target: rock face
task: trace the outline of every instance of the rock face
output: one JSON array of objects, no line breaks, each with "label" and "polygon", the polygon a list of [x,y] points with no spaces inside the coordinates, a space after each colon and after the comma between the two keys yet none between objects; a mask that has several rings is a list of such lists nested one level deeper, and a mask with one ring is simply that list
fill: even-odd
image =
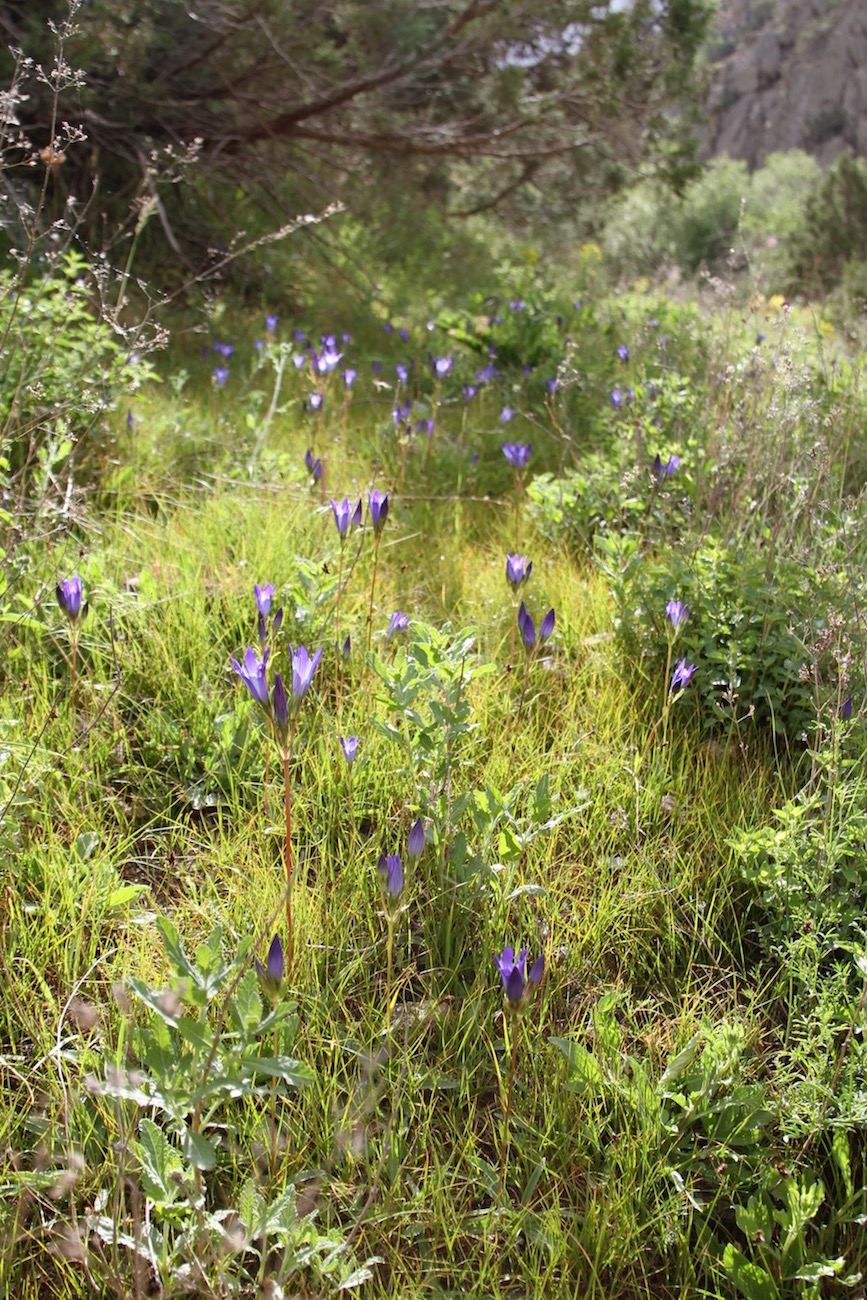
[{"label": "rock face", "polygon": [[847,148],[867,157],[867,0],[729,0],[721,3],[710,54],[714,71],[707,111],[709,120],[703,151],[708,155],[724,153],[758,167],[773,151],[800,148],[814,154],[824,166]]}]

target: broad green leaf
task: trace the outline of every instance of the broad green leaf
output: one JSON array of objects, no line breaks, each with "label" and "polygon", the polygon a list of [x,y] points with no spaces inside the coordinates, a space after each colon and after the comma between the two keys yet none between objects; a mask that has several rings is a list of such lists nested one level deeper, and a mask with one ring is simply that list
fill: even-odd
[{"label": "broad green leaf", "polygon": [[723,1254],[723,1265],[746,1300],[779,1300],[779,1292],[771,1276],[762,1268],[746,1259],[744,1255],[732,1245],[728,1243]]},{"label": "broad green leaf", "polygon": [[581,1094],[599,1089],[603,1082],[603,1071],[596,1057],[582,1045],[573,1040],[553,1037],[548,1040],[563,1053],[567,1063],[567,1075],[566,1086],[568,1090]]},{"label": "broad green leaf", "polygon": [[142,1188],[148,1198],[156,1204],[171,1205],[177,1200],[181,1190],[174,1175],[182,1173],[184,1166],[180,1155],[169,1143],[162,1129],[149,1118],[143,1117],[140,1124],[140,1139],[136,1146],[140,1165]]},{"label": "broad green leaf", "polygon": [[205,1171],[212,1170],[216,1164],[217,1152],[215,1146],[201,1134],[185,1126],[181,1136],[181,1144],[183,1153],[190,1165],[194,1168]]}]

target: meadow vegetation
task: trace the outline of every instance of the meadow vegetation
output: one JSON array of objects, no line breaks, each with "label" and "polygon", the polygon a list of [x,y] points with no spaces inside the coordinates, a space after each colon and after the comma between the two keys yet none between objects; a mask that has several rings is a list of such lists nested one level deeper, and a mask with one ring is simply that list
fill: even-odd
[{"label": "meadow vegetation", "polygon": [[360,298],[338,266],[301,302],[272,279],[257,308],[212,300],[207,314],[165,319],[164,351],[141,354],[121,315],[93,317],[94,276],[74,255],[10,277],[3,298],[2,872],[0,1279],[9,1296],[489,1295],[817,1297],[860,1287],[865,1264],[865,751],[865,400],[861,366],[820,310],[769,296],[740,304],[716,281],[694,294],[614,283],[595,244],[551,261],[512,243],[479,287],[428,293],[382,273],[379,297]]}]

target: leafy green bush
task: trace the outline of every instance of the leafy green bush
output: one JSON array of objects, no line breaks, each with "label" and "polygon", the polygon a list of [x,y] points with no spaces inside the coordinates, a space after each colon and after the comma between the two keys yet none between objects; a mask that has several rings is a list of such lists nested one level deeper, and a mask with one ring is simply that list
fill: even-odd
[{"label": "leafy green bush", "polygon": [[806,199],[802,232],[791,240],[791,274],[796,285],[810,290],[827,290],[840,281],[847,262],[867,260],[867,163],[849,153],[843,153],[815,184]]}]

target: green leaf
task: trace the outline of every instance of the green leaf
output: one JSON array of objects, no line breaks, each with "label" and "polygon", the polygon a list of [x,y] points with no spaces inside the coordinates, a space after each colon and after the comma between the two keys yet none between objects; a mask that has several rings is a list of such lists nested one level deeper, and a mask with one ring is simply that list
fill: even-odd
[{"label": "green leaf", "polygon": [[206,1171],[212,1170],[216,1166],[217,1152],[215,1146],[201,1134],[185,1126],[181,1135],[181,1145],[183,1153],[190,1165],[194,1168]]},{"label": "green leaf", "polygon": [[670,1058],[660,1081],[660,1087],[664,1090],[680,1078],[694,1062],[702,1037],[702,1033],[697,1033],[674,1057]]},{"label": "green leaf", "polygon": [[243,1074],[250,1077],[261,1074],[281,1079],[291,1086],[300,1088],[311,1085],[315,1077],[311,1069],[295,1059],[284,1056],[271,1057],[243,1056],[238,1064]]},{"label": "green leaf", "polygon": [[567,1076],[566,1085],[567,1089],[580,1095],[597,1090],[601,1087],[604,1078],[602,1069],[596,1057],[582,1045],[573,1040],[553,1037],[548,1040],[562,1052],[567,1062]]},{"label": "green leaf", "polygon": [[761,1267],[747,1260],[745,1256],[732,1245],[728,1243],[723,1253],[723,1265],[746,1300],[778,1300],[779,1294],[772,1277]]},{"label": "green leaf", "polygon": [[140,1122],[140,1140],[136,1145],[140,1165],[142,1188],[148,1198],[156,1204],[171,1205],[177,1200],[181,1191],[178,1180],[173,1176],[181,1173],[185,1167],[179,1154],[169,1143],[163,1131],[155,1122],[145,1117]]}]

